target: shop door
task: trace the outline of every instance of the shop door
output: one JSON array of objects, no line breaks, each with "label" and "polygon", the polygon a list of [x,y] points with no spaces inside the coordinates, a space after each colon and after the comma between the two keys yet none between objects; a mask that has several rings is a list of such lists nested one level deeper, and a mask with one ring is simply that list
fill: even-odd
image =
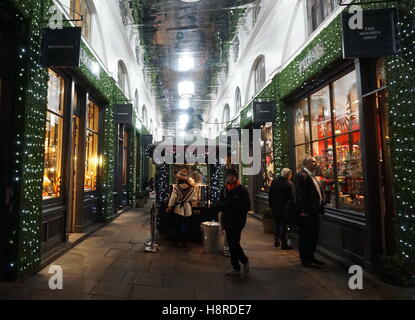
[{"label": "shop door", "polygon": [[[12,194],[12,190],[8,183],[11,181],[10,172],[11,139],[11,134],[13,127],[11,119],[12,119],[13,101],[14,95],[15,71],[16,67],[15,63],[16,49],[17,46],[16,41],[16,31],[10,30],[8,26],[3,27],[0,19],[0,147],[2,151],[2,155],[0,158],[0,218],[0,267],[3,267],[4,254],[3,250],[5,247],[4,242],[6,239],[6,228],[11,222],[7,220],[7,213],[12,210],[11,198]],[[4,271],[0,269],[0,274]]]}]

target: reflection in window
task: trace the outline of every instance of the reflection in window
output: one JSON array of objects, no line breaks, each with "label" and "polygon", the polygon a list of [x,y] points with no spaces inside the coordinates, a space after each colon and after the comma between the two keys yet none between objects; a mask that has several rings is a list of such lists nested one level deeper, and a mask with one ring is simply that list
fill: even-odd
[{"label": "reflection in window", "polygon": [[309,33],[311,33],[318,28],[318,27],[334,10],[338,5],[337,0],[307,0],[307,13],[309,29]]},{"label": "reflection in window", "polygon": [[92,18],[92,14],[91,10],[88,5],[87,6],[86,0],[71,0],[70,5],[70,13],[71,17],[75,20],[77,20],[81,19],[81,15],[83,17],[83,21],[76,21],[76,26],[81,27],[82,27],[82,34],[89,42],[91,39],[91,32]]},{"label": "reflection in window", "polygon": [[238,115],[242,107],[242,102],[241,93],[239,87],[237,87],[235,95],[235,116]]},{"label": "reflection in window", "polygon": [[64,116],[64,80],[52,71],[49,71],[48,94],[48,100],[46,124],[45,153],[44,173],[43,182],[43,190],[42,195],[44,199],[59,197],[61,195],[60,191],[62,182],[62,160],[63,138]]},{"label": "reflection in window", "polygon": [[261,90],[264,85],[266,81],[265,68],[265,60],[264,56],[261,56],[257,62],[255,66],[254,72],[255,82],[255,93],[257,93]]},{"label": "reflection in window", "polygon": [[[325,195],[326,205],[342,209],[364,212],[364,197],[359,124],[358,99],[356,85],[356,72],[351,72],[343,77],[305,99],[294,107],[295,117],[295,147],[296,163],[299,168],[306,154],[313,154],[319,162],[319,167],[316,174],[320,179]],[[309,114],[311,114],[311,137],[309,133]],[[332,91],[334,96],[329,96]]]},{"label": "reflection in window", "polygon": [[86,144],[85,174],[84,191],[93,191],[97,189],[98,170],[99,164],[98,146],[99,140],[98,129],[99,131],[99,107],[95,104],[89,100],[88,104],[87,115]]},{"label": "reflection in window", "polygon": [[225,128],[229,124],[230,118],[230,108],[228,104],[226,104],[223,111],[222,118],[222,127]]},{"label": "reflection in window", "polygon": [[122,183],[124,186],[127,185],[128,181],[128,134],[127,129],[125,125],[123,125],[122,128],[123,139],[122,146],[123,153],[122,174],[122,178],[123,182]]}]

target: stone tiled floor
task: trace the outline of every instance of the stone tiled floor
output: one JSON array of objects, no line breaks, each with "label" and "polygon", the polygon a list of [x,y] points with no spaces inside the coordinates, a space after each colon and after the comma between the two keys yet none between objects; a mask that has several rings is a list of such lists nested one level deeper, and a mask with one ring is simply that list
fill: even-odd
[{"label": "stone tiled floor", "polygon": [[167,242],[162,241],[159,254],[144,253],[143,243],[149,236],[149,211],[136,209],[126,212],[113,222],[95,233],[85,241],[69,251],[52,264],[63,267],[63,290],[51,291],[48,286],[50,276],[48,272],[49,266],[19,284],[1,296],[0,299],[150,299],[165,300],[196,299],[207,300],[304,299],[381,299],[375,290],[365,283],[365,290],[353,291],[348,288],[348,276],[347,271],[328,261],[323,269],[306,269],[300,265],[297,251],[282,251],[273,247],[273,235],[263,234],[261,222],[253,218],[249,218],[247,227],[244,232],[242,243],[251,262],[251,270],[250,275],[232,278],[223,274],[229,267],[229,258],[220,255],[204,254],[202,244],[191,244],[186,248],[174,248]]}]

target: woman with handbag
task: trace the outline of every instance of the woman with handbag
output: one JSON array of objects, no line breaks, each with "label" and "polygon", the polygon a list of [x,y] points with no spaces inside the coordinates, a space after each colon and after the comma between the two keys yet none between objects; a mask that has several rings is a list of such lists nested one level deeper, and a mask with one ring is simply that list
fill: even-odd
[{"label": "woman with handbag", "polygon": [[186,246],[185,242],[186,238],[186,227],[192,214],[192,208],[191,201],[194,200],[195,194],[195,188],[194,183],[192,178],[190,178],[189,173],[187,169],[181,169],[176,176],[177,180],[177,184],[173,185],[172,193],[169,200],[168,207],[166,210],[169,213],[174,212],[174,236],[173,240],[175,246]]}]

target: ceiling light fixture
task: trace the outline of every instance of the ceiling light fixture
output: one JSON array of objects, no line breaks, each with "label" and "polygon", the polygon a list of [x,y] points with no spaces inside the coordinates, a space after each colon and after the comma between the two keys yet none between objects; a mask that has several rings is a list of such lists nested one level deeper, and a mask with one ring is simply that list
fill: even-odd
[{"label": "ceiling light fixture", "polygon": [[200,0],[180,0],[183,2],[189,3],[200,2]]},{"label": "ceiling light fixture", "polygon": [[179,96],[189,95],[193,95],[195,92],[195,86],[193,82],[191,81],[183,81],[178,84],[178,88]]},{"label": "ceiling light fixture", "polygon": [[190,106],[190,100],[188,99],[181,99],[179,102],[179,108],[185,110],[189,108]]},{"label": "ceiling light fixture", "polygon": [[194,68],[195,63],[194,58],[189,55],[185,55],[181,57],[179,57],[178,62],[178,70],[181,72],[185,72],[190,70]]}]

